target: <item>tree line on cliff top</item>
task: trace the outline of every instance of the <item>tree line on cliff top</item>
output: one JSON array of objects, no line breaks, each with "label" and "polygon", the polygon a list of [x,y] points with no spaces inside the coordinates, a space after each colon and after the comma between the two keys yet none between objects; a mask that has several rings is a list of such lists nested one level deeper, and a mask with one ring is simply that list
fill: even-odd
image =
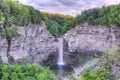
[{"label": "tree line on cliff top", "polygon": [[29,24],[41,24],[41,21],[45,21],[46,24],[48,29],[51,33],[53,36],[57,37],[61,35],[64,35],[67,31],[71,29],[77,25],[81,24],[86,22],[91,25],[102,25],[109,26],[111,25],[120,26],[120,4],[118,5],[112,5],[107,7],[103,6],[102,8],[96,8],[83,11],[80,15],[78,15],[75,17],[68,15],[57,14],[59,13],[52,14],[47,12],[41,12],[33,8],[33,7],[21,4],[16,0],[0,0],[0,23],[1,25],[5,23],[6,21],[6,26],[9,27],[11,27],[13,24],[19,26],[25,26]]}]

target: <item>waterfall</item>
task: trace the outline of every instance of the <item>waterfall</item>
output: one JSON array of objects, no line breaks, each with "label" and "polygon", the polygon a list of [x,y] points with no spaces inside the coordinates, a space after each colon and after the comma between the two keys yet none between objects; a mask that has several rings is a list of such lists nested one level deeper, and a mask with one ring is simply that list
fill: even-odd
[{"label": "waterfall", "polygon": [[63,37],[59,37],[58,40],[58,58],[57,63],[54,64],[49,67],[54,71],[55,71],[56,75],[57,76],[59,80],[63,80],[66,75],[67,77],[69,73],[70,74],[74,72],[72,66],[71,68],[68,64],[67,66],[67,63],[64,62],[63,55],[64,57],[63,52]]},{"label": "waterfall", "polygon": [[58,59],[57,64],[60,65],[64,65],[65,64],[63,58],[63,40],[61,36],[59,39],[58,37]]}]

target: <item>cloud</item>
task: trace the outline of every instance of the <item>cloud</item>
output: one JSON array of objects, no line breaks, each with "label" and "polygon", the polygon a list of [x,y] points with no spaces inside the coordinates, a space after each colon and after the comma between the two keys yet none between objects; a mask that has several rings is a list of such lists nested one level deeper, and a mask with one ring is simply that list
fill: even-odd
[{"label": "cloud", "polygon": [[63,4],[68,6],[70,5],[74,5],[78,2],[73,0],[66,1],[68,0],[56,0],[59,2]]},{"label": "cloud", "polygon": [[103,0],[105,1],[101,0],[19,0],[19,2],[27,5],[30,5],[37,9],[41,11],[46,11],[54,13],[61,13],[65,14],[74,15],[74,16],[81,13],[81,11],[92,8],[98,7],[102,7],[104,5],[108,6],[107,5],[115,4],[119,4],[120,2],[120,0]]}]

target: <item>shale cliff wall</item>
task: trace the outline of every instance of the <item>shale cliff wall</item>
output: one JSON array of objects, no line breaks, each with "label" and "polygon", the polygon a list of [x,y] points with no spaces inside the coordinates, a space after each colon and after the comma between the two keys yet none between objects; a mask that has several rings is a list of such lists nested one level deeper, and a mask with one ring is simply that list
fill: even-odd
[{"label": "shale cliff wall", "polygon": [[120,44],[120,28],[112,26],[107,26],[109,27],[97,25],[98,26],[91,26],[86,23],[84,24],[82,24],[77,26],[69,31],[64,35],[64,39],[65,39],[68,45],[67,46],[68,51],[71,52],[77,52],[75,51],[80,52],[86,53],[89,52],[87,53],[92,52],[98,52],[98,53],[106,51],[117,50],[119,48]]},{"label": "shale cliff wall", "polygon": [[[25,59],[29,61],[30,62],[34,62],[41,63],[41,61],[47,58],[50,53],[52,53],[56,52],[57,48],[57,43],[55,37],[51,35],[46,26],[44,22],[40,25],[37,25],[33,24],[35,25],[29,24],[28,26],[24,26],[18,27],[17,31],[18,35],[18,36],[13,37],[11,43],[11,48],[9,53],[13,58],[15,62],[19,60],[24,58]],[[6,39],[0,36],[0,55],[1,55],[4,62],[6,63],[8,62],[6,54],[7,50],[7,45],[8,47]]]},{"label": "shale cliff wall", "polygon": [[[46,26],[44,22],[40,25],[34,24],[35,25],[30,24],[27,26],[22,26],[17,29],[18,36],[13,37],[11,43],[11,48],[9,54],[13,57],[14,61],[15,62],[16,62],[24,58],[25,59],[26,59],[30,62],[36,62],[41,64],[43,60],[47,59],[50,56],[50,61],[54,62],[57,60],[53,57],[58,57],[53,55],[56,55],[58,50],[58,43],[57,38],[51,35]],[[109,26],[108,27],[104,26],[96,25],[98,26],[91,26],[85,23],[77,26],[70,30],[63,36],[64,40],[64,52],[67,52],[68,54],[73,53],[85,53],[87,54],[93,52],[99,53],[103,53],[105,51],[117,50],[119,48],[120,44],[120,29],[119,27]],[[1,55],[4,62],[6,63],[8,62],[6,54],[7,52],[7,42],[5,38],[0,35],[0,55]],[[51,53],[52,55],[50,55]],[[54,59],[56,60],[52,60]],[[45,62],[47,62],[46,60]]]}]

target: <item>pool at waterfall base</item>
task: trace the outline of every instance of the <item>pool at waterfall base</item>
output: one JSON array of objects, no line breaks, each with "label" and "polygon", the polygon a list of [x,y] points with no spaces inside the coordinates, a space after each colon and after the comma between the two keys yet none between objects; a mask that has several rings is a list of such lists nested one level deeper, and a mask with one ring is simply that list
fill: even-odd
[{"label": "pool at waterfall base", "polygon": [[69,65],[63,64],[65,65],[54,64],[50,66],[50,70],[51,69],[55,72],[56,76],[60,79],[58,80],[64,80],[62,79],[68,75],[72,74],[74,72],[73,68]]},{"label": "pool at waterfall base", "polygon": [[73,73],[74,72],[73,68],[69,65],[68,65],[64,62],[63,55],[63,38],[61,37],[59,38],[58,39],[58,58],[57,63],[54,64],[50,66],[50,70],[51,69],[55,72],[56,76],[60,79],[58,80],[63,80],[64,77],[68,75]]},{"label": "pool at waterfall base", "polygon": [[51,69],[56,71],[57,70],[61,70],[68,71],[72,71],[74,69],[70,66],[65,64],[64,65],[54,64],[50,66]]}]

